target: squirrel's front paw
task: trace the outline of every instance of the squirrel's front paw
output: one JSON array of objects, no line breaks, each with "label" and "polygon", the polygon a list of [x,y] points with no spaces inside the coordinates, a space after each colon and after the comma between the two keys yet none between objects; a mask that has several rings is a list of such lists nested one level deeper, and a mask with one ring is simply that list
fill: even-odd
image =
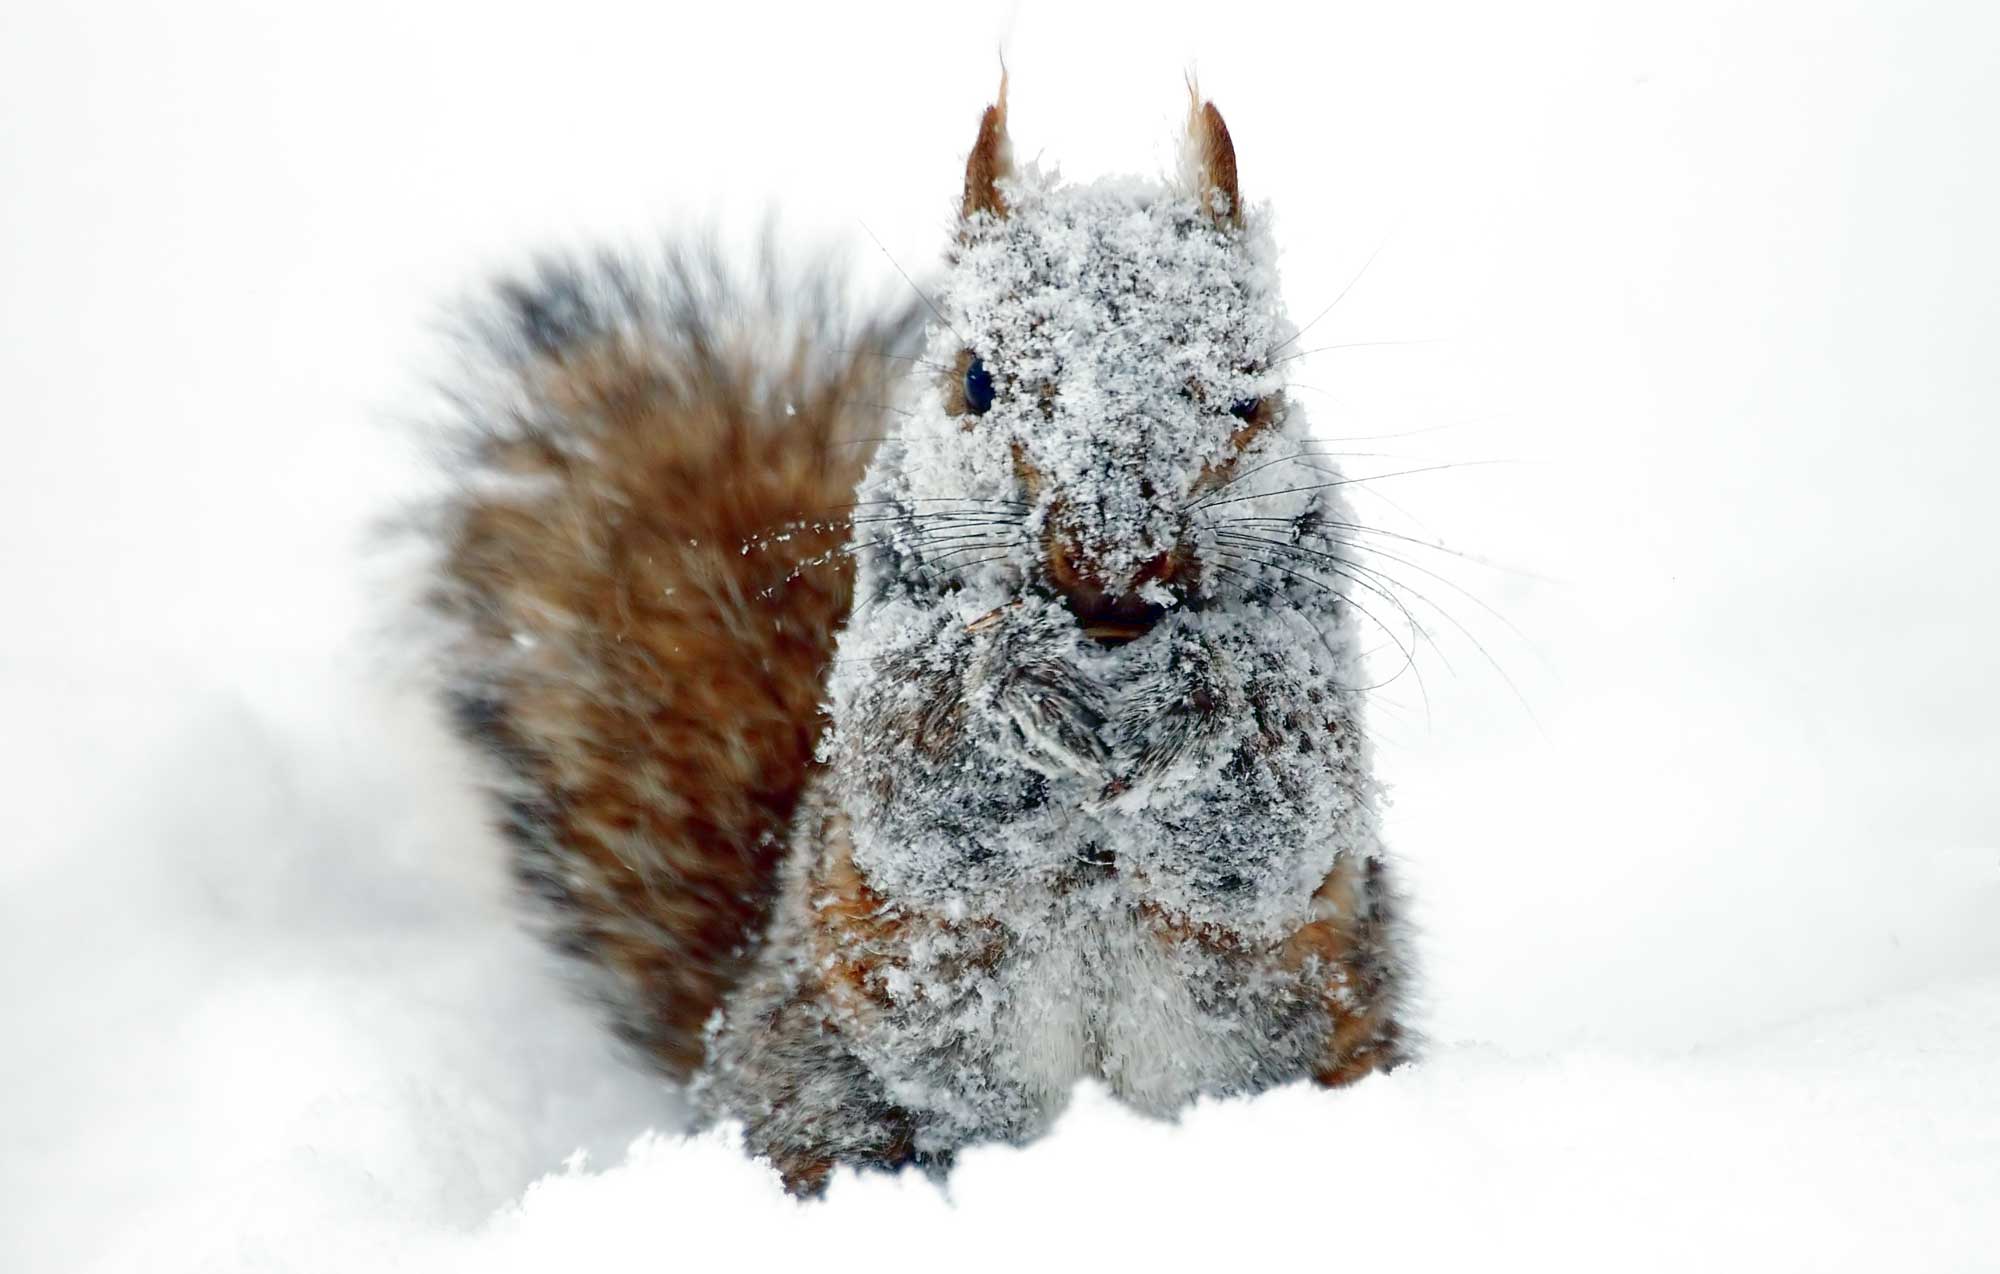
[{"label": "squirrel's front paw", "polygon": [[1105,690],[1078,668],[1072,653],[1054,640],[1068,625],[1049,633],[1031,619],[999,629],[975,656],[969,679],[975,705],[989,717],[997,748],[1022,764],[1051,777],[1071,775],[1099,784],[1107,779],[1109,752],[1104,739],[1107,714]]},{"label": "squirrel's front paw", "polygon": [[1121,696],[1107,732],[1122,788],[1138,787],[1161,778],[1187,762],[1208,755],[1234,737],[1244,717],[1243,695],[1222,658],[1204,646],[1192,642],[1176,647],[1157,668],[1141,676]]}]

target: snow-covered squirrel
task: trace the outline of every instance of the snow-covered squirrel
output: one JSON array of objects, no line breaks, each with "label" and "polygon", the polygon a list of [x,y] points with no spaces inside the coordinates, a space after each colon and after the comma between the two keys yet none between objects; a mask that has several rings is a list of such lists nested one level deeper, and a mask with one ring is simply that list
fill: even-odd
[{"label": "snow-covered squirrel", "polygon": [[[969,156],[957,234],[939,287],[911,312],[856,322],[826,277],[746,287],[701,253],[672,253],[664,267],[550,265],[499,290],[480,329],[478,378],[460,397],[473,440],[458,490],[443,511],[434,608],[450,622],[449,691],[460,728],[492,755],[520,877],[633,1042],[713,1119],[734,1119],[795,1193],[817,1193],[837,1165],[944,1167],[968,1143],[1036,1137],[1087,1077],[1139,1110],[1168,1116],[1202,1094],[1246,1093],[1301,1079],[1340,1085],[1403,1059],[1408,956],[1369,767],[1353,582],[1365,582],[1336,472],[1282,392],[1282,352],[1298,333],[1282,315],[1266,213],[1241,202],[1234,149],[1219,112],[1192,92],[1183,173],[1164,185],[1120,179],[1073,187],[1010,161],[1004,80]],[[921,322],[922,356],[894,362]]]}]

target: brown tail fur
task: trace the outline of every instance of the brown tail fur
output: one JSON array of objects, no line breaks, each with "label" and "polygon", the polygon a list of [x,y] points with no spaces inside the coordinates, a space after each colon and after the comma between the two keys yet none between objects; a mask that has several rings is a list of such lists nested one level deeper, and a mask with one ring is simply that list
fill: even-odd
[{"label": "brown tail fur", "polygon": [[442,558],[431,605],[451,624],[452,702],[460,728],[502,762],[500,783],[520,881],[549,905],[554,942],[589,967],[623,1034],[677,1079],[701,1065],[704,1024],[743,969],[774,896],[776,861],[821,730],[821,694],[836,631],[849,610],[852,568],[841,552],[852,493],[881,427],[887,351],[908,336],[908,315],[867,326],[850,323],[829,275],[742,283],[707,255],[686,252],[649,271],[618,263],[543,267],[532,281],[503,285],[475,332],[474,389],[458,396],[468,430],[467,477],[439,524]]}]

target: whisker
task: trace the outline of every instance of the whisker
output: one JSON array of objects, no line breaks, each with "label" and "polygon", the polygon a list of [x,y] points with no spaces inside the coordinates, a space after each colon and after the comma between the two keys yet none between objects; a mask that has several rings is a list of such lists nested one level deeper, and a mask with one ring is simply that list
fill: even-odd
[{"label": "whisker", "polygon": [[1004,560],[1011,555],[1007,552],[956,565],[950,568],[947,573],[956,573],[971,569],[973,567],[991,562]]},{"label": "whisker", "polygon": [[[1411,655],[1419,637],[1428,642],[1449,671],[1456,675],[1448,658],[1430,633],[1402,600],[1383,588],[1344,569],[1347,564],[1332,555],[1318,554],[1329,564],[1325,567],[1338,576],[1372,592],[1402,613],[1411,630]],[[1270,557],[1264,557],[1266,565],[1325,590],[1344,601],[1362,609],[1352,595],[1301,572],[1293,572]],[[1267,546],[1258,552],[1268,552],[1270,548],[1291,552],[1294,546],[1277,544],[1231,533],[1220,533],[1240,549],[1247,549],[1247,542]]]},{"label": "whisker", "polygon": [[1563,581],[1492,561],[1483,557],[1404,533],[1357,523],[1324,518],[1315,512],[1304,515],[1286,516],[1253,516],[1235,515],[1213,520],[1214,525],[1257,525],[1282,526],[1308,536],[1317,535],[1340,542],[1337,537],[1327,536],[1313,528],[1327,526],[1360,534],[1384,537],[1458,558],[1486,568],[1552,585],[1562,585]]},{"label": "whisker", "polygon": [[909,516],[884,515],[850,519],[844,525],[904,524],[914,527],[922,527],[940,524],[946,529],[979,526],[1022,526],[1022,519],[991,517],[982,512],[941,512]]},{"label": "whisker", "polygon": [[994,511],[943,511],[875,515],[826,520],[802,520],[782,525],[742,541],[738,548],[745,553],[788,543],[796,536],[839,534],[867,525],[900,525],[909,527],[915,539],[937,531],[1021,525],[1021,519],[993,516]]},{"label": "whisker", "polygon": [[1294,360],[1325,352],[1373,347],[1405,346],[1443,343],[1440,338],[1413,338],[1407,339],[1346,342],[1321,346],[1295,352],[1272,362],[1270,366],[1279,366]]},{"label": "whisker", "polygon": [[1506,627],[1530,649],[1535,648],[1531,640],[1503,614],[1476,594],[1450,578],[1417,562],[1374,546],[1368,546],[1363,549],[1371,558],[1377,557],[1384,558],[1425,574],[1457,592],[1480,607],[1492,618]]},{"label": "whisker", "polygon": [[[1318,444],[1309,444],[1289,454],[1272,458],[1247,470],[1235,474],[1208,492],[1204,498],[1221,493],[1242,480],[1281,464],[1290,463],[1304,463],[1306,459],[1357,458],[1382,458],[1403,460],[1412,458],[1391,453],[1369,452],[1350,452],[1317,449]],[[1199,501],[1188,508],[1201,507]],[[1314,469],[1320,473],[1327,470]]]},{"label": "whisker", "polygon": [[[1251,562],[1282,573],[1328,592],[1343,602],[1353,607],[1376,625],[1404,656],[1404,664],[1391,678],[1379,684],[1386,686],[1407,671],[1415,677],[1425,706],[1427,726],[1430,721],[1430,703],[1427,689],[1417,665],[1412,645],[1407,645],[1377,616],[1350,595],[1342,593],[1326,583],[1300,574],[1262,557],[1218,547],[1214,553],[1234,560]],[[1413,635],[1421,630],[1412,617]]]},{"label": "whisker", "polygon": [[1032,509],[1031,505],[1026,502],[984,497],[944,496],[924,497],[907,496],[854,501],[848,503],[825,506],[812,511],[820,512],[880,505],[900,506],[912,503],[957,503],[977,505],[986,504],[1025,509]]},{"label": "whisker", "polygon": [[1396,477],[1409,476],[1461,468],[1511,463],[1504,460],[1456,462],[1425,466],[1379,474],[1348,477],[1325,483],[1286,488],[1217,500],[1210,496],[1187,507],[1191,510],[1197,510],[1249,500],[1273,497],[1288,494],[1319,491],[1334,487],[1356,484]]},{"label": "whisker", "polygon": [[1386,239],[1374,248],[1361,266],[1329,304],[1292,335],[1266,352],[1267,359],[1301,337],[1336,307],[1353,289],[1368,271],[1386,244]]},{"label": "whisker", "polygon": [[913,355],[898,354],[872,349],[841,348],[836,347],[833,352],[849,354],[867,354],[887,360],[910,362],[942,372],[949,372],[950,368]]},{"label": "whisker", "polygon": [[[1381,580],[1387,585],[1407,592],[1440,616],[1470,642],[1486,662],[1507,686],[1537,729],[1546,738],[1546,732],[1524,693],[1483,641],[1453,614],[1428,595],[1388,572],[1357,559],[1322,553],[1302,546],[1244,533],[1226,533],[1234,539],[1246,538],[1255,539],[1273,549],[1337,562]],[[1369,556],[1386,558],[1431,577],[1467,598],[1508,629],[1532,650],[1534,645],[1519,628],[1483,599],[1447,576],[1387,551],[1337,539],[1333,542],[1359,549]],[[1434,639],[1432,649],[1439,649]]]},{"label": "whisker", "polygon": [[921,562],[920,551],[969,539],[991,541],[991,545],[979,544],[967,546],[973,548],[1019,543],[1021,540],[994,540],[991,529],[946,532],[942,531],[913,535],[887,534],[848,542],[802,564],[831,562],[841,557],[855,557],[876,548],[904,551],[914,559]]},{"label": "whisker", "polygon": [[[1305,550],[1298,546],[1239,533],[1221,532],[1218,537],[1241,547],[1251,544],[1262,546],[1262,551],[1286,553],[1302,561],[1319,560],[1336,575],[1370,591],[1381,597],[1402,612],[1411,629],[1411,643],[1415,645],[1417,637],[1421,636],[1455,676],[1456,671],[1432,635],[1413,614],[1404,602],[1386,589],[1349,571],[1367,569],[1358,563],[1329,554]],[[1353,602],[1352,596],[1333,589],[1345,601]],[[1270,565],[1275,569],[1285,570],[1276,562],[1271,560]],[[1325,583],[1303,577],[1325,588]],[[1405,587],[1394,581],[1388,581],[1399,587]]]},{"label": "whisker", "polygon": [[925,303],[937,320],[957,336],[961,344],[966,344],[964,337],[958,331],[945,317],[930,296],[914,282],[865,222],[860,222],[864,230],[883,254],[911,288]]},{"label": "whisker", "polygon": [[[1209,569],[1246,581],[1248,595],[1267,603],[1274,601],[1282,603],[1279,610],[1303,626],[1326,649],[1334,668],[1346,666],[1352,661],[1342,658],[1327,639],[1323,631],[1311,622],[1288,597],[1248,572],[1232,567],[1211,558],[1204,563]],[[1387,686],[1403,674],[1404,669],[1399,669],[1394,675],[1380,682],[1365,686],[1341,686],[1342,690],[1351,693],[1369,693]]]},{"label": "whisker", "polygon": [[[1020,541],[987,541],[989,542],[966,545],[934,556],[928,559],[929,564],[941,568],[946,560],[961,553],[978,551],[989,548],[1011,548],[1017,545]],[[953,566],[953,571],[961,568]]]},{"label": "whisker", "polygon": [[[1432,609],[1469,641],[1507,687],[1544,740],[1548,740],[1547,732],[1522,690],[1484,643],[1464,623],[1417,589],[1379,569],[1357,563],[1355,568],[1367,572],[1399,589],[1409,592]],[[1456,589],[1479,605],[1533,648],[1519,629],[1482,600],[1439,574],[1440,581]],[[1409,564],[1419,571],[1424,567]]]},{"label": "whisker", "polygon": [[[899,548],[911,551],[909,565],[922,572],[941,588],[943,576],[950,570],[940,570],[939,563],[955,554],[990,547],[1011,547],[1020,541],[994,541],[965,545],[928,560],[917,551],[939,542],[952,542],[964,536],[939,534],[910,537],[883,536],[853,541],[796,563],[779,583],[760,591],[760,597],[774,597],[780,585],[798,580],[807,570],[833,565],[876,548]],[[990,537],[990,531],[965,533],[969,536]],[[866,608],[864,603],[855,603],[855,614]]]}]

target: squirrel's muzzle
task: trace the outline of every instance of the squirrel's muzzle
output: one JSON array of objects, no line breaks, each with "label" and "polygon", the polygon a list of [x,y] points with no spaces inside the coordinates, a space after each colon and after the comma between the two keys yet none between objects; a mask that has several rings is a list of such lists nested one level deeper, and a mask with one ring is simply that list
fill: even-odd
[{"label": "squirrel's muzzle", "polygon": [[1167,607],[1146,597],[1159,595],[1155,584],[1181,594],[1194,578],[1196,564],[1191,551],[1183,545],[1151,558],[1133,577],[1128,586],[1115,590],[1108,588],[1098,568],[1068,535],[1051,535],[1044,551],[1048,578],[1085,633],[1104,645],[1121,645],[1146,635],[1165,614]]}]

